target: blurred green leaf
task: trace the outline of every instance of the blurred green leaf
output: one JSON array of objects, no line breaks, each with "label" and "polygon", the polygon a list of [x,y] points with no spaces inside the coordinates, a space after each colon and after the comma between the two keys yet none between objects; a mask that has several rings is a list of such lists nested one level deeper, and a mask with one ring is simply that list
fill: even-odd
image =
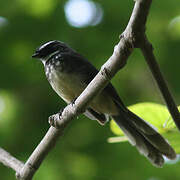
[{"label": "blurred green leaf", "polygon": [[18,106],[17,100],[15,96],[9,92],[8,91],[0,90],[0,128],[2,133],[2,131],[6,132],[14,126],[11,125],[15,122],[13,122],[17,112]]},{"label": "blurred green leaf", "polygon": [[19,3],[27,13],[33,16],[38,17],[45,17],[51,14],[56,6],[57,4],[57,0],[32,0],[30,1],[26,0],[18,0]]},{"label": "blurred green leaf", "polygon": [[8,20],[4,17],[1,17],[0,15],[0,28],[1,28],[7,25],[8,24]]},{"label": "blurred green leaf", "polygon": [[85,155],[87,154],[81,154],[83,153],[80,154],[72,152],[73,153],[68,155],[70,156],[68,157],[71,162],[71,169],[68,171],[72,171],[71,172],[73,176],[78,178],[79,179],[84,179],[86,176],[86,180],[88,176],[91,176],[87,179],[92,179],[93,174],[96,174],[97,165],[96,164],[94,160],[94,159],[89,156]]},{"label": "blurred green leaf", "polygon": [[[145,103],[140,103],[133,105],[129,106],[128,109],[129,109],[140,117],[156,127],[160,133],[161,130],[162,131],[164,131],[164,126],[163,128],[164,123],[166,123],[170,115],[165,106],[159,104],[148,102],[143,102]],[[115,123],[114,121],[111,121],[110,127],[111,125],[111,130],[117,135],[123,135],[123,133]]]},{"label": "blurred green leaf", "polygon": [[65,177],[64,179],[62,168],[58,168],[55,164],[55,160],[53,161],[54,160],[49,160],[44,162],[42,168],[41,166],[42,171],[38,171],[38,172],[34,178],[36,180],[42,179],[47,180],[57,180],[55,179],[65,180]]},{"label": "blurred green leaf", "polygon": [[[157,131],[161,134],[167,139],[174,149],[175,149],[176,153],[180,153],[180,143],[179,138],[180,140],[180,134],[177,129],[166,107],[166,106],[159,104],[149,102],[145,102],[143,103],[139,103],[128,107],[130,110],[155,127]],[[125,135],[115,123],[114,121],[111,121],[110,126],[111,129],[114,134],[119,135],[121,136],[119,137],[113,137],[108,139],[109,142],[111,143],[116,142],[120,142],[127,141],[127,138],[123,136]]]},{"label": "blurred green leaf", "polygon": [[180,16],[176,16],[178,17],[173,18],[169,24],[169,32],[172,38],[173,37],[175,39],[180,38]]},{"label": "blurred green leaf", "polygon": [[10,51],[9,56],[12,60],[13,58],[14,64],[21,66],[22,66],[26,63],[27,63],[28,60],[32,60],[31,59],[30,53],[31,54],[33,50],[30,48],[32,47],[31,43],[27,43],[26,41],[14,41],[16,42],[12,43],[9,49],[10,49]]},{"label": "blurred green leaf", "polygon": [[[21,129],[22,125],[22,124],[18,121],[22,119],[20,118],[23,113],[23,108],[21,102],[18,97],[16,93],[13,91],[9,91],[4,89],[0,89],[0,141],[3,147],[3,144],[8,144],[8,142],[14,142],[14,141],[21,132],[20,127]],[[19,140],[21,139],[19,138],[18,138]],[[22,134],[21,135],[22,137]],[[16,144],[15,145],[16,147]]]},{"label": "blurred green leaf", "polygon": [[[68,0],[59,1],[57,0],[0,0],[0,10],[1,14],[0,25],[0,47],[1,51],[0,56],[0,95],[2,90],[7,96],[9,103],[0,115],[0,144],[19,159],[25,161],[42,138],[49,127],[47,120],[48,116],[55,113],[65,105],[52,89],[46,80],[42,64],[37,60],[31,60],[31,56],[37,47],[50,40],[56,39],[67,43],[85,57],[99,69],[112,53],[114,45],[118,42],[118,37],[124,30],[127,24],[134,5],[134,1],[92,1],[100,4],[104,13],[103,20],[98,26],[79,28],[71,27],[68,23],[65,17],[65,11],[64,6]],[[130,179],[147,180],[154,175],[160,179],[167,180],[171,179],[176,180],[180,180],[179,164],[171,166],[164,166],[160,171],[153,167],[143,157],[139,156],[134,148],[130,148],[127,143],[112,146],[105,142],[106,137],[110,136],[111,132],[108,131],[107,126],[103,128],[94,121],[92,121],[82,116],[76,120],[67,128],[66,133],[42,165],[35,176],[35,179],[52,180],[66,179],[75,180],[81,180]],[[179,50],[180,38],[176,38],[179,32],[175,31],[175,23],[172,28],[168,28],[169,22],[180,15],[180,0],[168,1],[159,0],[152,3],[152,7],[147,22],[147,33],[153,44],[156,55],[162,69],[165,73],[174,95],[176,102],[180,102],[180,96],[179,69],[180,65],[179,56]],[[112,80],[114,86],[123,99],[126,99],[126,104],[131,104],[137,100],[141,100],[161,102],[161,98],[158,94],[142,56],[141,52],[137,49],[132,54],[126,67],[121,70]],[[0,179],[5,180],[10,180],[14,179],[14,172],[0,164]],[[170,142],[176,141],[176,133],[169,135],[167,130],[168,139],[172,135]],[[167,120],[165,124],[169,126],[172,122]],[[121,140],[125,140],[126,136],[120,136]],[[76,12],[82,14],[79,8]],[[142,172],[142,167],[147,167]],[[166,133],[162,134],[166,137]]]}]

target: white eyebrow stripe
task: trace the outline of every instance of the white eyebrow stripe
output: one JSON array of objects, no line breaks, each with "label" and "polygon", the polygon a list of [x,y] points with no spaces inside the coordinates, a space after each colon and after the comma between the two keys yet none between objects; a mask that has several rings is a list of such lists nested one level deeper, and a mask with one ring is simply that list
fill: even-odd
[{"label": "white eyebrow stripe", "polygon": [[54,41],[50,41],[46,43],[41,46],[40,46],[39,50],[43,49],[45,47],[53,42]]}]

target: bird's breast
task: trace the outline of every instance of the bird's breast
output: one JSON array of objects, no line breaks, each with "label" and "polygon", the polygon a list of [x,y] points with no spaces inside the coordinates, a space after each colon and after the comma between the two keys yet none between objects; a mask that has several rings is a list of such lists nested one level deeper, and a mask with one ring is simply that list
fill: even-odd
[{"label": "bird's breast", "polygon": [[[60,69],[56,67],[51,65],[52,66],[46,66],[45,69],[47,78],[50,83],[52,87],[55,91],[66,103],[70,103],[81,94],[84,89],[86,88],[87,84],[84,82],[83,81],[80,73],[69,73]],[[89,106],[95,111],[99,113],[101,113],[113,115],[118,113],[118,112],[117,108],[109,94],[103,90],[102,92],[95,97],[92,101]]]},{"label": "bird's breast", "polygon": [[79,96],[86,86],[81,80],[81,78],[77,75],[63,71],[62,71],[59,69],[52,66],[48,67],[46,67],[46,74],[47,78],[50,83],[52,87],[55,91],[65,102],[69,103],[73,101],[73,100]]}]

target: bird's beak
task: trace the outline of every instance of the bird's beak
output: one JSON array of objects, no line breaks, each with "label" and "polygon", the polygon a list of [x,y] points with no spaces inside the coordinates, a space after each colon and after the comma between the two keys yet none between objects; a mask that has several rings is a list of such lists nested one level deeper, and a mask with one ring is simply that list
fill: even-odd
[{"label": "bird's beak", "polygon": [[39,52],[38,54],[37,52],[33,54],[32,57],[33,58],[39,58]]}]

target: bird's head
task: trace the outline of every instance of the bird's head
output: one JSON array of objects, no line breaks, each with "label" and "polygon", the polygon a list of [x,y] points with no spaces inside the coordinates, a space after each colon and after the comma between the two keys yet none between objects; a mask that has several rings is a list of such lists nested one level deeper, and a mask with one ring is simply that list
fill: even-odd
[{"label": "bird's head", "polygon": [[38,48],[37,48],[35,52],[32,56],[34,58],[38,58],[42,60],[43,61],[45,61],[55,54],[60,53],[66,52],[70,50],[70,49],[65,43],[55,40],[51,41],[50,41],[42,45]]}]

